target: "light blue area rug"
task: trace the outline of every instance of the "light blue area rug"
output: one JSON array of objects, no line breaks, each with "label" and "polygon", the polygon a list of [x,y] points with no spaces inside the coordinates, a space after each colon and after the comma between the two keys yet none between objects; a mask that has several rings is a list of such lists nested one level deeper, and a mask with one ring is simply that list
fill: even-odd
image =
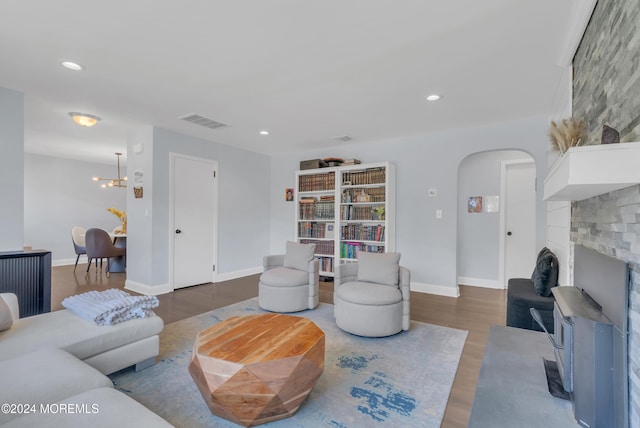
[{"label": "light blue area rug", "polygon": [[[312,319],[326,334],[324,372],[310,394],[293,417],[265,424],[269,427],[317,427],[354,428],[379,426],[390,427],[440,427],[467,333],[464,331],[412,321],[410,330],[391,337],[374,339],[358,337],[341,331],[335,324],[332,304],[321,304],[317,309],[291,314]],[[237,427],[238,425],[211,414],[188,372],[193,343],[197,332],[229,317],[266,312],[258,308],[257,297],[167,325],[161,335],[160,356],[156,365],[137,373],[131,369],[111,375],[116,388],[126,393],[177,427]]]}]

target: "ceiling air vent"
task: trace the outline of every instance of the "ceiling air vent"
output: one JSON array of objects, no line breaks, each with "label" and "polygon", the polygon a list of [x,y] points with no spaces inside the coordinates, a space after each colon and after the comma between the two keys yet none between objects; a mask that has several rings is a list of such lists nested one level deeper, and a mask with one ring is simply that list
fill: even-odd
[{"label": "ceiling air vent", "polygon": [[352,140],[353,139],[349,136],[347,135],[344,135],[340,136],[336,136],[331,138],[336,141],[347,142]]},{"label": "ceiling air vent", "polygon": [[228,126],[227,124],[221,123],[197,114],[193,113],[194,114],[190,114],[180,117],[179,119],[187,121],[197,125],[203,126],[211,129],[215,129]]}]

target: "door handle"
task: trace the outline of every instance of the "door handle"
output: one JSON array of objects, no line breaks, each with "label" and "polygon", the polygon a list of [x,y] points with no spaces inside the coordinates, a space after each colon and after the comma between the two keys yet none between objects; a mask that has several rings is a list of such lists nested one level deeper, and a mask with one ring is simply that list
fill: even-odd
[{"label": "door handle", "polygon": [[508,236],[512,236],[512,232],[510,231],[508,231],[507,234]]},{"label": "door handle", "polygon": [[179,234],[183,232],[179,229],[176,229],[175,232],[177,234]]}]

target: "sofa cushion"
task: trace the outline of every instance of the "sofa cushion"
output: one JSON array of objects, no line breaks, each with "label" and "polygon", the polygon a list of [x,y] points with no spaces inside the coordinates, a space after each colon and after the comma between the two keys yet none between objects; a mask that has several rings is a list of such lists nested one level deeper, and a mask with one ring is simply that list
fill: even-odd
[{"label": "sofa cushion", "polygon": [[[37,406],[38,412],[40,404],[56,403],[69,397],[94,388],[109,387],[113,386],[111,381],[97,370],[64,351],[52,348],[46,348],[4,361],[0,365],[0,377],[2,384],[0,391],[0,403],[32,404]],[[6,413],[2,412],[0,416],[0,424],[20,416],[19,414]]]},{"label": "sofa cushion", "polygon": [[164,324],[162,319],[157,316],[131,320],[111,326],[99,326],[92,322],[81,319],[68,310],[61,310],[15,320],[12,329],[0,333],[0,361],[15,357],[36,350],[46,348],[58,348],[63,349],[82,360],[158,334],[162,331]]},{"label": "sofa cushion", "polygon": [[316,244],[304,244],[288,241],[286,245],[286,252],[284,258],[283,266],[289,268],[296,269],[307,272],[309,268],[308,263],[313,260]]},{"label": "sofa cushion", "polygon": [[294,287],[309,284],[309,272],[281,267],[277,267],[266,271],[260,276],[260,282],[265,285],[276,287]]},{"label": "sofa cushion", "polygon": [[535,268],[532,274],[532,279],[535,290],[538,295],[547,297],[551,295],[551,288],[556,286],[559,272],[557,259],[554,253],[546,247],[539,252]]},{"label": "sofa cushion", "polygon": [[13,325],[13,319],[11,311],[9,307],[4,300],[0,297],[0,332],[7,330]]},{"label": "sofa cushion", "polygon": [[[136,401],[124,394],[111,388],[96,388],[69,397],[58,402],[69,405],[78,412],[58,412],[30,414],[14,419],[2,428],[34,427],[45,428],[72,427],[110,428],[117,427],[152,427],[156,428],[173,427],[169,423]],[[51,408],[55,409],[62,407],[54,404]]]},{"label": "sofa cushion", "polygon": [[398,286],[399,280],[399,267],[400,253],[378,253],[358,252],[358,269],[357,280],[360,281],[370,282],[392,286]]},{"label": "sofa cushion", "polygon": [[402,301],[402,294],[399,288],[367,282],[354,281],[339,286],[336,292],[337,296],[341,299],[348,302],[364,305],[388,305]]}]

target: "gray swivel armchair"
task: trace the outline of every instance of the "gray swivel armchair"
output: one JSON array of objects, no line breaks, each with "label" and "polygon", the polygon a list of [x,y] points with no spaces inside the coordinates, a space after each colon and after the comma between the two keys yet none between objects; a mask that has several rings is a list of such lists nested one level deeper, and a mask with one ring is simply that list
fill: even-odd
[{"label": "gray swivel armchair", "polygon": [[389,336],[410,328],[410,272],[407,268],[399,266],[400,253],[368,253],[360,252],[358,256],[358,263],[349,263],[336,266],[336,275],[334,281],[334,314],[338,327],[345,331],[356,335],[370,337],[378,337]]},{"label": "gray swivel armchair", "polygon": [[102,261],[105,257],[107,260],[106,275],[108,278],[110,273],[109,265],[110,263],[109,258],[114,257],[126,257],[126,248],[115,247],[108,233],[102,229],[92,228],[87,230],[85,237],[86,245],[86,253],[89,260],[87,268],[87,275],[91,266],[91,262],[94,258],[96,261],[96,269],[98,258],[100,261],[100,269],[102,269]]},{"label": "gray swivel armchair", "polygon": [[314,258],[315,244],[301,244],[293,242],[287,242],[286,255],[268,255],[263,258],[264,271],[260,277],[258,302],[260,307],[266,310],[274,312],[296,312],[317,307],[319,300],[319,260]]}]

